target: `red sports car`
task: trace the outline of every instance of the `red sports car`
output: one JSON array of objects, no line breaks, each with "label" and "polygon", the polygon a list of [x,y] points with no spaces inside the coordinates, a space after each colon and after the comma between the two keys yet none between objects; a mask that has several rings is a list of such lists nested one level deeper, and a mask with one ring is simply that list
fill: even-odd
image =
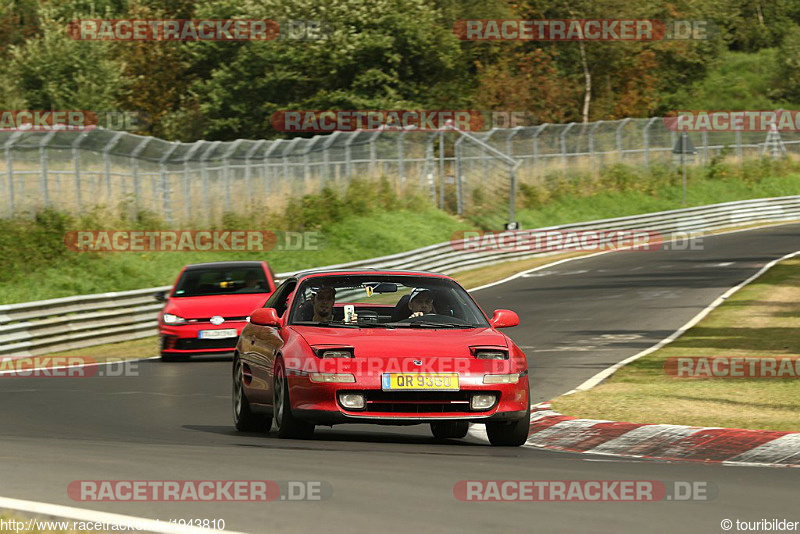
[{"label": "red sports car", "polygon": [[164,293],[156,294],[156,299],[166,303],[159,317],[159,331],[161,339],[161,358],[166,361],[184,360],[197,354],[233,353],[239,334],[246,324],[251,311],[255,308],[262,306],[275,289],[272,271],[264,261],[233,261],[188,265],[182,269],[168,297]]},{"label": "red sports car", "polygon": [[309,438],[318,424],[367,423],[405,425],[427,423],[436,438],[461,438],[467,435],[469,423],[483,423],[492,445],[519,446],[527,440],[530,417],[528,370],[525,354],[498,328],[515,326],[520,322],[514,311],[496,310],[490,320],[465,290],[450,277],[429,272],[360,270],[303,272],[284,281],[262,308],[254,311],[239,338],[233,361],[233,402],[235,427],[242,431],[269,431],[274,418],[280,438]]}]

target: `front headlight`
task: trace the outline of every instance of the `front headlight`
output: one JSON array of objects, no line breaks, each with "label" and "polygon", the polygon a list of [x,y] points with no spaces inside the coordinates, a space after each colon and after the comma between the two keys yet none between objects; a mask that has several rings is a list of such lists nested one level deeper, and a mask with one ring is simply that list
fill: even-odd
[{"label": "front headlight", "polygon": [[317,357],[325,359],[332,358],[354,358],[354,349],[350,347],[338,347],[334,348],[320,347],[312,347],[313,350]]},{"label": "front headlight", "polygon": [[165,324],[169,324],[173,325],[178,324],[182,324],[186,322],[184,318],[173,314],[165,313],[162,315],[162,319]]},{"label": "front headlight", "polygon": [[519,373],[515,373],[511,374],[484,375],[483,384],[514,384],[518,383],[519,379]]},{"label": "front headlight", "polygon": [[345,373],[309,373],[308,375],[311,382],[318,383],[355,383],[355,378],[353,374]]}]

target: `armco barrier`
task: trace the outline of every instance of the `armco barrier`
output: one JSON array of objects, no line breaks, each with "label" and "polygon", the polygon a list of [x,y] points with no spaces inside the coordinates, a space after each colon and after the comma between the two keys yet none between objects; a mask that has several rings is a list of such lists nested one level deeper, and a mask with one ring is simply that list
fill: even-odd
[{"label": "armco barrier", "polygon": [[[0,306],[0,356],[21,357],[152,336],[156,334],[157,314],[163,305],[153,299],[155,292],[170,289],[166,286],[138,290],[79,296]],[[800,196],[785,197],[742,201],[692,208],[520,231],[524,234],[549,230],[645,230],[660,233],[665,239],[678,233],[696,234],[717,229],[751,224],[800,220]],[[558,253],[524,250],[457,250],[450,241],[398,254],[325,267],[321,269],[374,267],[378,268],[426,270],[451,274],[461,271],[511,260],[550,255]],[[284,278],[294,273],[278,273],[278,279]]]}]

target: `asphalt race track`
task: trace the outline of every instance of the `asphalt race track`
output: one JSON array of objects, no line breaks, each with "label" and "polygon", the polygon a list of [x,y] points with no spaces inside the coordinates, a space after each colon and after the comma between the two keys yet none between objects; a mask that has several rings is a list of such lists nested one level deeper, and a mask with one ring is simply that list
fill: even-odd
[{"label": "asphalt race track", "polygon": [[[124,378],[0,378],[0,457],[0,495],[163,520],[183,518],[225,519],[226,529],[249,532],[533,532],[721,532],[721,520],[800,519],[796,504],[800,475],[797,470],[624,460],[521,448],[494,448],[473,439],[434,444],[427,427],[320,427],[311,441],[278,440],[275,435],[241,434],[232,429],[229,360],[208,359],[182,363],[141,362],[141,376]],[[520,313],[522,325],[508,331],[532,361],[533,401],[548,400],[577,386],[595,373],[667,337],[726,290],[747,278],[768,262],[800,248],[800,225],[795,224],[703,238],[704,250],[609,253],[556,265],[474,293],[486,311],[506,307]],[[74,502],[65,493],[70,481],[87,480],[282,480],[327,481],[333,488],[333,498],[324,501],[251,503]],[[601,502],[549,503],[513,502],[460,502],[453,495],[453,485],[462,480],[615,480],[704,481],[718,486],[719,494],[713,501],[636,503]]]}]

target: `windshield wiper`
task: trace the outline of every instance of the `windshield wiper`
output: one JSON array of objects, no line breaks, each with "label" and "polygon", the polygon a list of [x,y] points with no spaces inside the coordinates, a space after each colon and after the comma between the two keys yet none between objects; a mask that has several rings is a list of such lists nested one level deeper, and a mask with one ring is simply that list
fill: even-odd
[{"label": "windshield wiper", "polygon": [[412,327],[437,328],[460,328],[464,329],[475,328],[475,326],[471,325],[458,324],[450,323],[443,323],[421,322],[415,323],[408,323]]},{"label": "windshield wiper", "polygon": [[306,326],[334,327],[335,328],[358,328],[358,326],[356,325],[337,323],[325,322],[302,321],[293,323],[293,325]]},{"label": "windshield wiper", "polygon": [[370,323],[364,322],[366,323],[358,323],[358,327],[363,328],[384,328],[391,329],[396,328],[397,325],[384,323]]}]

